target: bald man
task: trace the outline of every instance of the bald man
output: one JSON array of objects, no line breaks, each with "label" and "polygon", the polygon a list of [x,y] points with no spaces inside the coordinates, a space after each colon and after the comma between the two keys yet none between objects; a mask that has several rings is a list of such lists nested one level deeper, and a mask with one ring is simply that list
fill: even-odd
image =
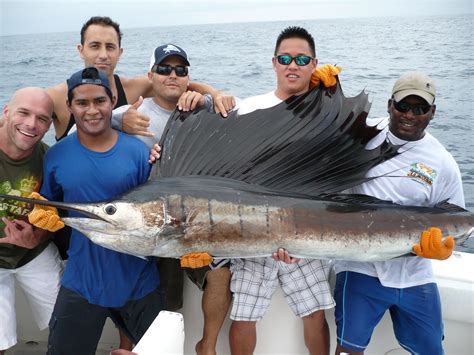
[{"label": "bald man", "polygon": [[[61,265],[58,252],[53,243],[49,243],[51,233],[35,227],[28,223],[27,215],[33,207],[24,203],[4,200],[0,201],[0,355],[16,344],[15,281],[21,287],[32,309],[35,320],[40,329],[47,328],[59,288]],[[0,125],[0,193],[27,197],[32,192],[38,192],[41,186],[43,158],[48,147],[41,140],[52,123],[53,102],[44,89],[30,87],[18,90],[4,107]]]}]

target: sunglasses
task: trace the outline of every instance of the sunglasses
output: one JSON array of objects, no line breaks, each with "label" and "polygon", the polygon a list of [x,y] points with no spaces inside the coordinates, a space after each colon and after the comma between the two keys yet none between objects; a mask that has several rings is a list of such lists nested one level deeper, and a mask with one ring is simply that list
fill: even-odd
[{"label": "sunglasses", "polygon": [[406,113],[411,110],[414,115],[423,115],[427,113],[428,113],[432,106],[427,104],[415,104],[417,105],[407,103],[402,101],[401,102],[397,102],[394,100],[392,100],[394,108],[398,111],[402,113]]},{"label": "sunglasses", "polygon": [[290,65],[293,60],[294,60],[297,65],[300,66],[305,66],[309,64],[313,58],[309,56],[304,55],[300,55],[293,57],[289,55],[277,55],[276,58],[279,64],[284,65]]},{"label": "sunglasses", "polygon": [[186,66],[180,65],[173,66],[166,64],[161,65],[161,64],[156,66],[154,72],[160,75],[169,76],[174,69],[176,76],[180,77],[184,77],[188,75],[188,69]]}]

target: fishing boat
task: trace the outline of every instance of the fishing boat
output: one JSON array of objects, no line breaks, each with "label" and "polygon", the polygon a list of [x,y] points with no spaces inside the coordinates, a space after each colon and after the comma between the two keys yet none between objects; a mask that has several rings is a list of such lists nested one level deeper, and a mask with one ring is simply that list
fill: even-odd
[{"label": "fishing boat", "polygon": [[[446,355],[467,355],[474,354],[474,266],[474,254],[455,252],[447,261],[433,261],[433,267],[439,288],[443,310],[443,316],[445,331],[444,347]],[[278,287],[268,311],[263,320],[257,323],[257,346],[254,354],[272,354],[291,355],[308,354],[303,339],[303,328],[302,321],[293,315],[286,302],[280,289]],[[173,354],[194,354],[194,346],[201,336],[203,320],[201,309],[201,292],[186,278],[184,290],[184,307],[178,312],[182,315],[184,330],[184,343],[178,327],[173,337],[166,333],[166,339],[174,339],[173,349],[180,349]],[[16,307],[17,311],[19,343],[7,353],[11,355],[37,355],[46,353],[48,330],[39,331],[34,323],[31,311],[21,291],[17,290]],[[397,355],[408,354],[397,342],[393,334],[390,317],[387,313],[376,328],[366,352],[367,355]],[[96,355],[108,355],[110,350],[118,347],[118,331],[108,319],[104,329]],[[228,335],[231,320],[227,319],[221,331],[217,347],[217,354],[230,354]],[[154,354],[170,354],[169,351],[159,351],[164,345],[157,340],[160,336],[154,333],[149,335],[152,340],[146,344],[148,352],[142,351],[141,355]],[[333,309],[326,312],[331,335],[331,354],[334,353],[336,339]],[[334,287],[335,274],[331,273],[331,286]],[[156,328],[169,329],[166,323]],[[175,321],[182,317],[167,317]]]}]

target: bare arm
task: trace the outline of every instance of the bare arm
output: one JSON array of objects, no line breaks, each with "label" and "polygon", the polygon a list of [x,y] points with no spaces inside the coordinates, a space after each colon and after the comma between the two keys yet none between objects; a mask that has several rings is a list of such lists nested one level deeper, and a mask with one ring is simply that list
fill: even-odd
[{"label": "bare arm", "polygon": [[189,89],[198,92],[202,94],[209,94],[212,96],[214,103],[214,110],[218,113],[222,115],[223,117],[227,117],[228,112],[236,105],[234,96],[225,94],[213,88],[213,87],[203,83],[194,82],[190,82]]},{"label": "bare arm", "polygon": [[46,90],[49,96],[52,98],[54,105],[53,124],[55,129],[55,133],[56,137],[61,137],[65,132],[69,123],[70,113],[67,107],[67,87],[66,83],[62,83]]}]

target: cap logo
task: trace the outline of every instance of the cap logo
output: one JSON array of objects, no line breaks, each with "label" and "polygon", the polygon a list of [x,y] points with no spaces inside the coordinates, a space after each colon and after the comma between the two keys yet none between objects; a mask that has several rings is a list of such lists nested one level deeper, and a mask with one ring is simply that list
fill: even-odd
[{"label": "cap logo", "polygon": [[428,89],[432,88],[431,87],[430,83],[426,83],[426,88]]},{"label": "cap logo", "polygon": [[168,54],[172,51],[181,52],[176,46],[172,45],[168,45],[162,50],[167,54]]},{"label": "cap logo", "polygon": [[101,79],[97,79],[83,78],[81,81],[82,84],[89,84],[102,85],[102,81]]}]

